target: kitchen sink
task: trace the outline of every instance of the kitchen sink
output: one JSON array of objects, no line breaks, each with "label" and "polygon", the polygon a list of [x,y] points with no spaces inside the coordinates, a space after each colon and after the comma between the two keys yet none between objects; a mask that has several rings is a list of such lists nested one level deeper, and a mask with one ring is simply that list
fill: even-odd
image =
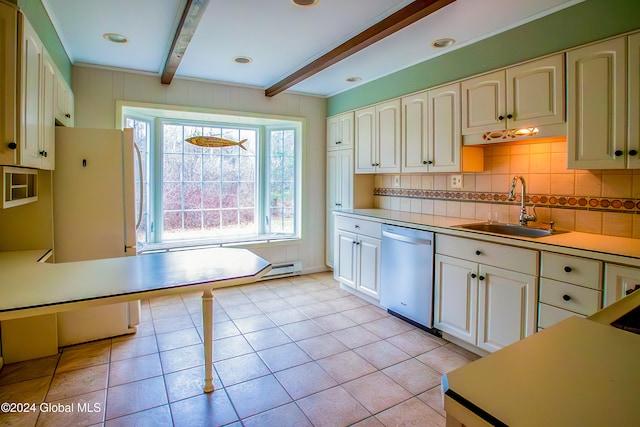
[{"label": "kitchen sink", "polygon": [[549,236],[569,232],[567,231],[562,231],[528,227],[515,224],[491,223],[474,223],[470,224],[464,224],[455,227],[476,231],[480,231],[513,236],[529,237],[533,238]]}]

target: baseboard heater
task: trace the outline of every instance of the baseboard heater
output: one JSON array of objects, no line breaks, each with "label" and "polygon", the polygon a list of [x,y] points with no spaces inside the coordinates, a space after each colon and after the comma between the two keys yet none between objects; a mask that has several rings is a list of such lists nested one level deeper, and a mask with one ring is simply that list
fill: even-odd
[{"label": "baseboard heater", "polygon": [[295,261],[293,262],[289,262],[283,263],[273,264],[271,270],[260,279],[263,280],[267,280],[276,278],[287,277],[291,276],[300,275],[302,271],[302,263],[299,261]]}]

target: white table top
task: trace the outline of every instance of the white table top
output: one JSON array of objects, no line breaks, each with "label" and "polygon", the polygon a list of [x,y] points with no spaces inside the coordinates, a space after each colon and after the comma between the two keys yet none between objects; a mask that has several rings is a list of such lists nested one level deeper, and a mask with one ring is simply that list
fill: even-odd
[{"label": "white table top", "polygon": [[270,263],[245,249],[223,248],[209,248],[147,254],[135,256],[65,263],[42,263],[36,262],[48,251],[44,250],[7,252],[0,252],[0,320],[4,320],[70,310],[87,307],[194,290],[210,289],[250,282],[256,280],[270,270]]}]

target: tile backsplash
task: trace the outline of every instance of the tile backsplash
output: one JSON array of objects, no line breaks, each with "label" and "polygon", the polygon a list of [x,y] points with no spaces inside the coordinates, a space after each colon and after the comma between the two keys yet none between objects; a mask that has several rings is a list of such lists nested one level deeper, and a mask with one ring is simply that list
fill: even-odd
[{"label": "tile backsplash", "polygon": [[450,185],[450,174],[400,174],[400,187],[394,187],[394,175],[375,175],[374,207],[410,212],[464,218],[474,221],[518,222],[521,188],[519,182],[516,188],[518,199],[510,203],[507,198],[513,176],[518,175],[525,179],[527,186],[527,205],[535,204],[538,221],[534,226],[543,226],[552,220],[557,228],[593,233],[625,237],[640,238],[640,170],[567,170],[566,165],[567,152],[566,142],[533,142],[529,143],[498,144],[484,148],[485,172],[463,174],[463,189],[453,189]]}]

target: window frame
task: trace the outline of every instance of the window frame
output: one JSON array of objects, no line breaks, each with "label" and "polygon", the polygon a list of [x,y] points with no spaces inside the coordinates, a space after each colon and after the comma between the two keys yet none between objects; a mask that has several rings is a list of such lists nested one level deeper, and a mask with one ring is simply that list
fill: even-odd
[{"label": "window frame", "polygon": [[[303,186],[303,167],[304,133],[305,119],[297,117],[277,117],[261,115],[257,116],[240,113],[230,114],[210,113],[216,120],[204,120],[202,110],[194,111],[180,107],[173,109],[163,106],[157,109],[145,104],[119,102],[117,106],[119,111],[119,124],[125,123],[125,118],[132,118],[138,120],[150,121],[149,178],[149,187],[155,194],[147,205],[149,219],[149,240],[139,252],[144,252],[196,246],[235,246],[258,245],[276,245],[298,243],[302,241],[303,194],[301,190]],[[259,149],[256,155],[257,199],[256,216],[257,234],[249,236],[232,236],[228,238],[200,238],[191,240],[174,240],[166,242],[161,242],[162,225],[162,179],[157,177],[162,175],[162,127],[165,123],[200,126],[245,129],[256,129]],[[266,233],[265,221],[269,217],[269,226],[272,222],[268,200],[270,165],[270,136],[272,131],[292,130],[294,134],[294,207],[293,230],[291,234],[282,234]],[[196,118],[188,118],[191,113]]]}]

